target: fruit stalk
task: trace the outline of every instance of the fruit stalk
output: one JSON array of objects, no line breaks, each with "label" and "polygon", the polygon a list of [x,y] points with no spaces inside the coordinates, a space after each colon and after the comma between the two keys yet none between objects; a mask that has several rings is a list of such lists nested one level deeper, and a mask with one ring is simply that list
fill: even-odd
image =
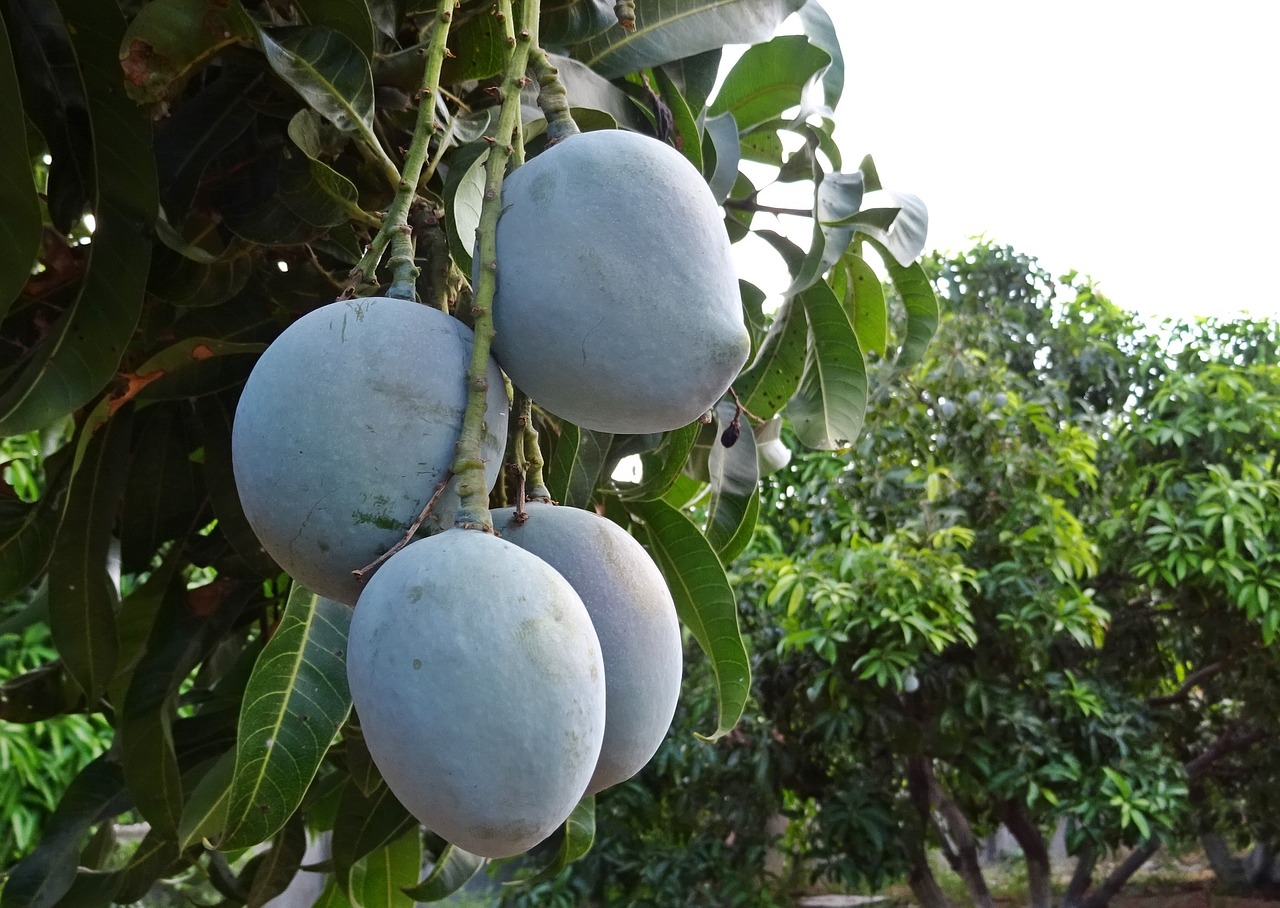
[{"label": "fruit stalk", "polygon": [[496,249],[496,230],[501,211],[501,188],[506,165],[515,151],[514,142],[520,121],[520,90],[538,22],[539,7],[536,0],[524,0],[519,33],[513,27],[512,0],[500,0],[497,15],[504,29],[511,51],[499,91],[501,105],[497,131],[486,162],[486,181],[477,234],[477,243],[480,265],[472,302],[474,338],[471,361],[467,374],[468,401],[452,470],[457,479],[460,504],[455,513],[455,526],[492,531],[482,454],[487,385],[486,374],[494,331],[492,310],[496,289],[497,260]]},{"label": "fruit stalk", "polygon": [[[351,296],[357,285],[372,279],[388,245],[392,245],[394,267],[392,288],[387,295],[417,300],[415,285],[417,273],[408,226],[408,219],[429,150],[429,142],[436,129],[435,116],[435,100],[438,93],[441,68],[447,49],[447,41],[454,10],[459,0],[440,0],[426,56],[414,131],[396,187],[396,191],[378,232],[371,241],[369,248],[353,269],[345,296]],[[409,246],[406,257],[405,242]]]},{"label": "fruit stalk", "polygon": [[580,131],[571,116],[566,89],[559,77],[559,71],[551,62],[547,53],[539,46],[535,46],[530,53],[530,67],[539,84],[538,103],[547,120],[548,145],[552,145]]}]

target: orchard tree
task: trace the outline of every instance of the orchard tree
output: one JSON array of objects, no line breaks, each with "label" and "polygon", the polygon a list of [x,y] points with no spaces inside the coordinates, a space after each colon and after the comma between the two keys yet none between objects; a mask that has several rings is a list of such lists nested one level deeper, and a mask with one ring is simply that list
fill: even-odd
[{"label": "orchard tree", "polygon": [[[662,734],[675,703],[650,703],[680,669],[675,613],[700,648],[715,684],[709,740],[731,732],[751,682],[726,565],[748,544],[760,508],[759,467],[781,414],[803,446],[833,451],[860,437],[867,397],[866,349],[908,366],[921,356],[937,321],[937,304],[920,262],[926,215],[918,198],[884,189],[869,157],[850,167],[832,138],[845,64],[830,20],[815,0],[579,0],[542,4],[509,0],[4,0],[0,53],[0,206],[5,212],[0,257],[0,431],[14,454],[0,506],[0,588],[8,632],[47,625],[58,656],[3,684],[0,720],[30,724],[79,713],[106,719],[111,745],[71,781],[35,848],[7,871],[4,907],[136,902],[162,877],[203,878],[231,903],[263,904],[297,875],[310,835],[331,831],[324,904],[393,905],[446,897],[491,857],[523,861],[501,872],[544,879],[591,846],[594,793],[635,772],[658,744],[631,728]],[[727,247],[754,232],[775,246],[792,282],[769,316],[760,289],[735,277]],[[803,245],[775,232],[774,184],[809,184]],[[142,820],[148,831],[136,848],[112,842],[119,818]],[[893,317],[870,261],[878,260],[901,302]],[[703,479],[683,475],[709,423]],[[752,45],[715,86],[727,42]],[[659,612],[634,638],[628,609],[649,603]],[[603,574],[635,600],[592,589]],[[793,12],[803,33],[770,37]]]}]

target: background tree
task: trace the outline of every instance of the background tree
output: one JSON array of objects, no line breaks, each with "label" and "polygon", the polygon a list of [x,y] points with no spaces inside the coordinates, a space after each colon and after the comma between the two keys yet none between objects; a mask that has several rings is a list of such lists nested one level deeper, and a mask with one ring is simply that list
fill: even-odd
[{"label": "background tree", "polygon": [[[388,877],[423,901],[451,892],[482,863],[419,828],[383,785],[351,717],[341,659],[345,611],[288,582],[251,533],[232,480],[229,433],[240,389],[261,350],[298,317],[339,296],[380,293],[419,299],[468,320],[485,314],[468,281],[473,248],[494,230],[504,165],[575,129],[629,128],[679,147],[725,207],[732,239],[756,230],[776,245],[794,280],[771,320],[756,287],[741,285],[754,359],[735,383],[736,401],[721,404],[717,434],[740,432],[737,445],[712,445],[706,482],[679,479],[701,427],[635,437],[588,432],[533,408],[551,495],[568,506],[593,507],[634,531],[658,561],[714,679],[713,715],[700,731],[721,738],[736,724],[750,681],[724,567],[747,543],[760,505],[754,435],[741,426],[785,411],[804,445],[833,450],[859,435],[867,394],[862,349],[893,350],[901,367],[920,357],[938,314],[920,263],[925,217],[919,199],[883,190],[870,159],[848,168],[831,136],[845,65],[829,19],[813,0],[521,3],[442,0],[299,0],[295,2],[4,0],[0,54],[0,207],[6,212],[0,249],[0,433],[41,454],[28,462],[32,494],[0,497],[0,596],[11,633],[47,624],[58,655],[4,684],[0,720],[27,724],[76,715],[102,716],[113,730],[109,749],[74,776],[35,848],[8,870],[4,907],[134,902],[158,879],[184,873],[206,879],[226,899],[262,904],[296,873],[308,831],[333,830],[328,903],[398,904],[409,897],[378,883]],[[809,182],[811,240],[803,250],[757,224],[762,191],[739,171],[743,160],[780,182]],[[542,851],[551,876],[590,844],[593,808],[589,799]],[[862,250],[881,258],[905,308],[892,320]],[[149,831],[138,847],[113,846],[114,822],[123,815],[144,820]],[[713,93],[726,41],[754,43]],[[615,481],[615,465],[630,454],[642,460],[635,482]],[[770,37],[792,11],[805,34]],[[320,680],[334,693],[299,707]],[[495,490],[495,505],[515,494],[515,479]]]}]

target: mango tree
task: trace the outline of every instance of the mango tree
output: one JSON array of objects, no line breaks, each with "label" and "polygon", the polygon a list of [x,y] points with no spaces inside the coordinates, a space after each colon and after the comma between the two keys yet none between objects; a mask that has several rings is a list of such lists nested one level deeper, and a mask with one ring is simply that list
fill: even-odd
[{"label": "mango tree", "polygon": [[[0,52],[0,205],[5,211],[0,257],[0,432],[34,454],[8,467],[0,521],[0,588],[8,630],[47,624],[58,656],[4,685],[0,719],[23,724],[83,713],[110,723],[111,746],[72,780],[35,848],[8,870],[4,907],[135,902],[161,878],[202,879],[233,903],[263,904],[297,874],[310,836],[331,830],[329,856],[308,865],[326,881],[325,904],[389,905],[446,897],[486,861],[540,845],[518,872],[554,875],[591,845],[596,764],[615,723],[629,733],[604,785],[642,765],[671,711],[679,669],[665,621],[677,613],[714,674],[714,717],[699,730],[714,741],[735,727],[751,682],[727,565],[749,541],[761,504],[753,429],[784,413],[805,446],[837,450],[860,436],[867,396],[864,347],[909,363],[919,358],[938,317],[920,262],[926,218],[920,199],[884,189],[869,157],[852,166],[831,138],[846,65],[830,20],[815,0],[583,0],[541,4],[526,0],[148,0],[4,0]],[[646,637],[610,644],[604,605],[574,573],[575,562],[607,559],[656,606],[668,650],[636,654]],[[640,544],[553,545],[564,570],[500,537],[505,526],[542,523],[532,499],[584,510]],[[760,289],[735,277],[728,246],[754,232],[774,245],[791,282],[770,319]],[[773,183],[806,184],[802,247],[773,230]],[[907,306],[893,317],[866,278],[878,259]],[[707,424],[716,425],[704,480],[682,477],[689,455]],[[146,825],[141,845],[112,844],[120,817]],[[649,655],[664,677],[627,693],[628,659],[643,679]],[[752,44],[733,66],[721,66],[727,42]],[[423,740],[438,750],[427,763],[405,758]],[[803,33],[772,37],[793,12]],[[498,526],[490,507],[515,509]]]}]

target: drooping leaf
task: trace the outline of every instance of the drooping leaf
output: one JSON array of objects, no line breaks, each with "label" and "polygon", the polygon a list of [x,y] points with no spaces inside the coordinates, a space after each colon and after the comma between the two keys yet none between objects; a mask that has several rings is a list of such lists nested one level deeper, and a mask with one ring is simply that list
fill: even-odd
[{"label": "drooping leaf", "polygon": [[662,64],[662,69],[672,80],[685,99],[692,113],[699,117],[706,105],[707,100],[717,81],[723,52],[722,48],[718,47],[681,59]]},{"label": "drooping leaf", "polygon": [[256,868],[248,888],[246,908],[259,908],[285,891],[300,868],[307,846],[306,826],[301,817],[297,815],[274,836],[270,849]]},{"label": "drooping leaf", "polygon": [[831,287],[837,298],[842,300],[854,330],[860,349],[865,352],[874,352],[881,355],[886,353],[888,340],[887,307],[880,278],[862,257],[851,250],[844,255],[831,274]]},{"label": "drooping leaf", "polygon": [[369,794],[362,792],[359,786],[350,781],[343,789],[337,810],[332,845],[332,854],[335,873],[342,879],[364,857],[403,836],[408,830],[417,826],[417,821],[400,803],[381,779],[378,786]]},{"label": "drooping leaf", "polygon": [[642,474],[640,482],[632,484],[619,484],[618,495],[625,500],[650,500],[663,497],[680,476],[701,427],[700,423],[696,422],[682,428],[665,433],[659,448],[639,454],[642,464]]},{"label": "drooping leaf", "polygon": [[709,659],[716,678],[718,705],[717,727],[706,740],[713,741],[729,732],[741,716],[750,688],[750,664],[739,626],[735,598],[719,559],[704,536],[686,516],[663,500],[628,503],[628,508],[641,525],[638,537],[658,565],[672,593],[680,619],[688,627]]},{"label": "drooping leaf", "polygon": [[820,450],[836,450],[847,446],[857,438],[862,426],[867,400],[867,382],[864,362],[854,331],[840,301],[825,282],[817,282],[798,296],[809,327],[805,371],[796,393],[788,403],[786,412],[802,444]]},{"label": "drooping leaf", "polygon": [[88,402],[114,375],[140,316],[151,249],[149,231],[157,210],[156,172],[151,147],[151,128],[145,114],[120,90],[116,52],[125,23],[115,6],[103,6],[91,0],[59,0],[79,65],[92,129],[96,191],[93,205],[96,225],[85,274],[75,299],[21,366],[0,401],[0,435],[18,434],[45,427]]},{"label": "drooping leaf", "polygon": [[203,504],[203,490],[197,489],[191,457],[193,447],[187,437],[179,404],[148,408],[140,413],[133,446],[132,467],[127,478],[119,530],[122,571],[132,574],[146,570],[161,544],[190,530],[194,532],[193,521],[198,520]]},{"label": "drooping leaf", "polygon": [[369,61],[357,46],[343,34],[322,26],[304,26],[271,33],[259,29],[258,38],[270,67],[298,93],[309,106],[343,132],[358,130],[369,136],[373,131],[374,90]]},{"label": "drooping leaf", "polygon": [[767,419],[779,412],[796,391],[804,371],[807,329],[803,311],[793,298],[787,298],[776,312],[759,351],[749,367],[735,380],[733,387],[746,409],[758,417]]},{"label": "drooping leaf", "polygon": [[723,203],[734,189],[737,180],[740,160],[740,146],[738,126],[731,111],[705,120],[704,159],[704,174],[707,178],[712,194],[718,202]]},{"label": "drooping leaf", "polygon": [[821,174],[815,167],[814,178],[817,182],[815,191],[813,240],[804,260],[787,291],[787,295],[797,294],[819,281],[824,273],[836,263],[850,246],[854,232],[854,227],[841,225],[843,221],[859,211],[863,194],[863,178],[861,172]]},{"label": "drooping leaf", "polygon": [[615,28],[617,22],[613,0],[559,0],[559,2],[545,4],[541,12],[539,37],[542,44],[549,47],[560,48],[587,40]]},{"label": "drooping leaf", "polygon": [[0,497],[0,598],[6,601],[15,594],[25,589],[41,575],[48,563],[67,504],[73,451],[65,449],[45,460],[47,484],[44,494],[38,501],[30,503],[8,496]]},{"label": "drooping leaf", "polygon": [[[706,537],[724,564],[730,564],[750,540],[758,513],[759,503],[758,489],[759,475],[754,434],[747,415],[738,413],[733,401],[721,401],[715,409],[716,431],[708,458],[710,496],[706,508]],[[724,445],[731,439],[732,445]]]},{"label": "drooping leaf", "polygon": [[376,50],[375,29],[367,0],[294,0],[294,4],[308,24],[325,26],[344,35],[371,60]]},{"label": "drooping leaf", "polygon": [[651,0],[637,5],[635,30],[612,29],[572,48],[571,55],[610,79],[736,43],[758,44],[769,39],[780,22],[803,5],[804,0]]},{"label": "drooping leaf", "polygon": [[106,819],[113,818],[128,808],[130,801],[119,766],[104,755],[89,763],[70,784],[45,826],[39,845],[11,868],[0,901],[0,908],[52,908],[70,888],[75,878],[81,841],[89,829]]},{"label": "drooping leaf", "polygon": [[670,110],[677,136],[677,147],[694,166],[701,172],[703,168],[701,133],[698,124],[698,119],[676,85],[663,67],[653,69],[656,86],[663,100]]},{"label": "drooping leaf", "polygon": [[834,24],[825,9],[820,5],[819,0],[809,0],[798,10],[798,16],[809,42],[824,51],[830,58],[830,64],[819,73],[823,89],[825,107],[833,110],[838,104],[843,92],[845,77],[845,69],[843,56]]},{"label": "drooping leaf", "polygon": [[732,112],[740,130],[746,132],[759,125],[771,121],[800,104],[803,90],[812,78],[832,62],[829,54],[811,43],[804,35],[784,35],[748,48],[726,77],[708,112],[713,116]]},{"label": "drooping leaf", "polygon": [[415,900],[405,892],[416,883],[422,867],[422,841],[417,829],[413,828],[396,839],[363,858],[352,874],[350,892],[352,902],[362,908],[412,908]]},{"label": "drooping leaf", "polygon": [[144,836],[120,874],[119,883],[115,898],[121,904],[137,902],[149,893],[178,857],[177,842],[152,828]]},{"label": "drooping leaf", "polygon": [[131,98],[140,103],[159,103],[175,96],[194,72],[204,67],[214,56],[235,43],[252,39],[254,32],[253,23],[237,0],[154,0],[142,6],[118,42],[117,83],[119,70],[123,69],[126,90]]},{"label": "drooping leaf", "polygon": [[858,231],[877,240],[900,266],[908,266],[924,251],[927,238],[928,218],[927,209],[923,201],[913,194],[887,190],[880,190],[867,193],[862,202],[868,210],[892,210],[897,212],[888,227],[872,222],[858,223]]},{"label": "drooping leaf", "polygon": [[17,723],[27,723],[38,722],[84,708],[85,700],[81,691],[59,661],[38,667],[6,681],[0,687],[0,720]]},{"label": "drooping leaf", "polygon": [[26,124],[18,80],[6,27],[0,19],[0,134],[8,138],[0,144],[0,210],[5,214],[0,220],[0,319],[4,316],[30,275],[40,244],[42,220],[26,138]]},{"label": "drooping leaf", "polygon": [[149,357],[137,368],[137,375],[147,381],[136,396],[142,401],[187,400],[212,394],[243,382],[266,344],[255,342],[239,342],[195,335],[189,335]]},{"label": "drooping leaf", "polygon": [[463,850],[451,844],[447,844],[440,853],[427,876],[414,886],[405,889],[405,893],[416,901],[426,903],[442,900],[462,888],[483,866],[486,859]]},{"label": "drooping leaf", "polygon": [[906,266],[900,265],[887,250],[874,240],[870,242],[878,250],[889,274],[890,279],[903,304],[907,314],[906,336],[901,345],[894,361],[896,369],[906,369],[919,361],[938,327],[940,317],[938,300],[932,284],[920,263],[914,262]]},{"label": "drooping leaf", "polygon": [[566,506],[590,508],[597,486],[607,477],[602,474],[605,469],[612,435],[580,428],[565,422],[546,469],[546,483],[553,499]]},{"label": "drooping leaf", "polygon": [[488,158],[488,147],[481,141],[454,150],[449,160],[449,169],[444,188],[444,204],[449,216],[444,220],[451,254],[463,273],[470,273],[472,268],[472,254],[475,248],[485,182],[485,164]]},{"label": "drooping leaf", "polygon": [[79,470],[71,484],[66,515],[51,555],[49,585],[50,626],[55,644],[69,672],[84,692],[88,702],[97,703],[116,669],[119,646],[115,613],[118,606],[118,591],[107,567],[116,512],[124,491],[133,409],[126,408],[100,428],[88,443]]},{"label": "drooping leaf", "polygon": [[358,191],[351,181],[322,162],[313,159],[292,157],[281,163],[279,174],[280,181],[277,191],[278,196],[285,207],[311,226],[329,228],[348,223],[359,211]]},{"label": "drooping leaf", "polygon": [[281,828],[298,807],[334,737],[350,711],[351,700],[346,677],[345,650],[351,610],[343,604],[320,597],[295,583],[278,628],[257,660],[247,690],[238,728],[236,766],[228,814],[228,830],[221,844],[226,849],[263,842]]},{"label": "drooping leaf", "polygon": [[193,844],[218,836],[226,826],[231,786],[235,765],[235,750],[229,750],[212,765],[196,785],[183,810],[178,827],[179,848],[184,851]]}]

